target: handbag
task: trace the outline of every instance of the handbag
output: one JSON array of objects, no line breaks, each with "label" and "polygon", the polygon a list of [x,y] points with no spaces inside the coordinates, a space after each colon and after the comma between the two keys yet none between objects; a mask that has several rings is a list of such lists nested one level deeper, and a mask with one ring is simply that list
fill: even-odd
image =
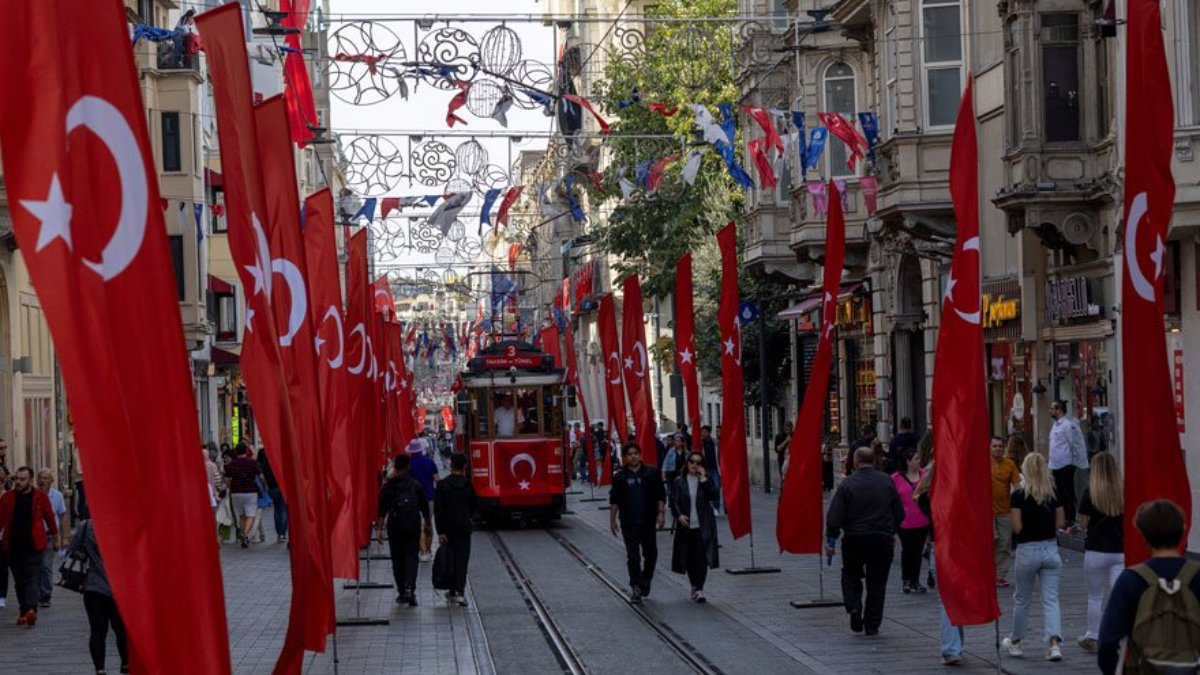
[{"label": "handbag", "polygon": [[[90,558],[80,545],[70,549],[59,568],[60,578],[57,585],[67,590],[78,593],[83,593],[86,579],[90,571],[91,565]],[[80,542],[86,541],[86,533],[81,533]],[[83,527],[90,527],[90,521],[85,521]]]},{"label": "handbag", "polygon": [[437,551],[434,559],[431,573],[432,583],[435,590],[450,590],[454,575],[454,564],[453,555],[448,546],[440,546]]}]

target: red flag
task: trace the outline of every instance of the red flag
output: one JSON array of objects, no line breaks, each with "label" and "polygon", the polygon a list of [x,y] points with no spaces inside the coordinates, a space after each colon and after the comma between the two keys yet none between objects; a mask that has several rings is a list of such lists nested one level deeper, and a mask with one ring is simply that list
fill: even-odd
[{"label": "red flag", "polygon": [[[397,385],[399,389],[397,398],[399,431],[401,444],[398,448],[403,448],[416,437],[411,412],[413,408],[415,396],[412,386],[412,376],[408,370],[402,349],[398,349],[395,360],[397,369]],[[400,326],[396,325],[396,347],[399,347]],[[461,376],[457,381],[461,384]]]},{"label": "red flag", "polygon": [[727,516],[731,532],[735,540],[751,531],[749,483],[744,404],[744,388],[741,358],[741,335],[738,317],[739,301],[738,266],[736,244],[736,225],[731,223],[718,232],[717,239],[722,259],[722,289],[718,318],[721,342],[722,384],[722,426],[720,440],[720,467],[723,497],[727,506]]},{"label": "red flag", "polygon": [[635,434],[645,462],[657,466],[657,449],[654,414],[648,375],[649,361],[647,354],[641,290],[637,274],[625,279],[622,285],[623,292],[622,346],[625,385],[635,423]]},{"label": "red flag", "polygon": [[850,151],[847,162],[850,170],[854,172],[858,160],[865,158],[869,148],[867,141],[860,132],[839,113],[829,112],[819,112],[818,116],[823,125],[833,134],[844,142]]},{"label": "red flag", "polygon": [[[108,575],[128,630],[133,672],[230,673],[228,633],[212,514],[203,469],[192,389],[154,167],[122,3],[73,0],[11,3],[0,26],[0,134],[7,194],[15,234],[54,341],[81,455],[88,466],[88,497]],[[187,611],[181,612],[178,595],[165,589],[187,589]],[[160,535],[170,531],[170,554],[165,556]]]},{"label": "red flag", "polygon": [[455,418],[452,410],[450,406],[443,406],[441,409],[441,415],[444,427],[448,431],[453,431],[455,426]]},{"label": "red flag", "polygon": [[334,207],[329,189],[322,189],[305,200],[305,255],[309,294],[310,319],[314,328],[322,411],[330,464],[329,474],[331,551],[332,574],[335,578],[358,579],[358,551],[353,503],[354,473],[357,469],[351,434],[349,401],[350,383],[346,370],[346,337],[334,229]]},{"label": "red flag", "polygon": [[780,135],[771,117],[770,112],[762,108],[743,105],[743,109],[753,118],[763,131],[765,135],[763,146],[774,148],[781,154],[785,153],[785,149]]},{"label": "red flag", "polygon": [[[302,52],[302,46],[299,32],[285,36],[285,43],[289,50],[286,55],[284,69],[286,84],[284,93],[286,100],[292,140],[297,144],[303,146],[316,137],[310,126],[319,126],[311,82]],[[284,14],[282,25],[303,30],[307,20],[310,4],[309,0],[281,0],[280,9]]]},{"label": "red flag", "polygon": [[[298,544],[291,546],[293,594],[288,632],[275,672],[299,672],[304,648],[321,650],[332,619],[332,591],[328,566],[323,566],[318,539],[321,535],[317,505],[306,501],[310,468],[302,465],[311,453],[310,434],[320,437],[319,412],[315,427],[305,424],[297,426],[292,407],[298,400],[290,394],[285,375],[294,375],[295,353],[291,343],[307,323],[306,290],[294,288],[299,273],[291,246],[300,249],[298,229],[289,250],[284,250],[286,211],[296,209],[294,169],[280,169],[276,152],[262,152],[271,145],[258,135],[259,117],[254,113],[240,8],[231,4],[197,16],[196,23],[204,37],[215,101],[229,220],[229,243],[234,262],[247,294],[247,321],[243,339],[242,370],[264,444],[287,501],[297,508]],[[273,194],[270,204],[267,198],[267,173],[274,189],[282,193],[281,184],[291,182],[291,195]],[[299,339],[311,348],[311,331]],[[286,134],[287,128],[273,118],[268,124],[280,124],[279,133]],[[306,582],[316,584],[312,594],[304,587]],[[284,141],[290,166],[290,146],[285,135]]]},{"label": "red flag", "polygon": [[693,286],[691,253],[687,253],[678,260],[676,267],[674,302],[676,363],[683,381],[687,412],[693,438],[697,438],[701,427],[694,333]]},{"label": "red flag", "polygon": [[759,183],[762,188],[771,188],[777,185],[778,181],[772,165],[766,154],[764,146],[764,139],[754,139],[749,142],[747,147],[748,151],[754,163],[759,175]]},{"label": "red flag", "polygon": [[845,222],[837,186],[830,180],[830,207],[826,226],[822,313],[816,354],[802,404],[789,445],[790,462],[777,509],[776,537],[780,550],[795,554],[821,552],[823,542],[822,453],[824,418],[833,354],[833,334],[844,259],[845,239]]},{"label": "red flag", "polygon": [[542,348],[544,352],[552,356],[555,368],[563,368],[563,360],[560,342],[560,332],[556,325],[552,324],[539,332],[539,338],[542,343]]},{"label": "red flag", "polygon": [[931,510],[939,544],[936,550],[940,596],[952,624],[958,626],[988,623],[1000,616],[992,575],[980,571],[994,569],[990,503],[990,461],[987,450],[989,435],[981,320],[981,278],[978,209],[978,159],[970,77],[959,108],[951,154],[950,187],[958,230],[949,279],[946,285],[937,342],[932,399],[933,428],[936,463]]},{"label": "red flag", "polygon": [[372,348],[368,325],[374,319],[369,300],[366,229],[355,232],[348,242],[348,261],[346,267],[347,336],[346,359],[347,372],[351,377],[351,394],[350,398],[351,428],[356,431],[353,448],[357,460],[358,472],[355,477],[354,493],[357,498],[354,503],[357,545],[366,545],[369,533],[369,525],[374,519],[370,509],[376,501],[378,485],[375,480],[375,455],[367,450],[372,447],[373,432],[368,428],[372,421],[372,411],[374,403],[374,388],[371,371]]},{"label": "red flag", "polygon": [[1125,561],[1132,566],[1150,556],[1144,541],[1132,523],[1138,506],[1156,498],[1170,499],[1182,508],[1189,527],[1192,513],[1188,477],[1176,424],[1171,375],[1163,332],[1163,274],[1165,270],[1164,245],[1174,202],[1175,184],[1170,170],[1173,148],[1173,112],[1171,86],[1162,37],[1160,5],[1153,0],[1130,0],[1128,8],[1127,95],[1125,198],[1124,244],[1121,256],[1121,357],[1125,366],[1122,388],[1126,405],[1124,435]]},{"label": "red flag", "polygon": [[576,95],[563,93],[562,96],[566,100],[579,105],[590,113],[596,121],[600,128],[603,134],[609,134],[611,130],[610,126],[593,107],[588,99],[584,97]]},{"label": "red flag", "polygon": [[521,251],[522,247],[520,243],[510,243],[508,250],[507,257],[509,264],[510,270],[515,270],[517,259]]},{"label": "red flag", "polygon": [[[580,378],[574,342],[572,322],[569,317],[565,324],[564,338],[566,349],[566,370],[565,381],[576,388],[576,398],[581,410],[584,424],[584,437],[581,442],[584,447],[588,470],[589,480],[597,480],[595,466],[595,451],[592,446],[591,431],[591,422]],[[562,291],[559,296],[561,303],[569,302],[569,279],[563,279]],[[608,485],[611,476],[601,474],[598,481],[599,486]]]},{"label": "red flag", "polygon": [[467,82],[457,82],[456,86],[460,91],[449,101],[446,117],[447,126],[452,128],[457,122],[467,126],[467,122],[456,114],[456,111],[466,105],[468,93],[471,85]]},{"label": "red flag", "polygon": [[511,208],[524,189],[524,185],[520,185],[509,188],[505,193],[502,199],[497,215],[497,225],[505,225],[508,223],[508,216]]},{"label": "red flag", "polygon": [[[598,316],[601,350],[605,357],[605,389],[607,409],[607,420],[606,429],[611,443],[620,444],[628,439],[628,430],[626,422],[626,408],[625,395],[623,390],[622,363],[619,350],[613,297],[610,292],[600,300]],[[611,452],[605,456],[604,475],[611,476]],[[615,432],[616,440],[612,440]]]},{"label": "red flag", "polygon": [[386,274],[377,278],[372,285],[372,292],[373,296],[372,301],[375,312],[384,316],[385,320],[391,321],[395,314],[395,302],[390,283]]},{"label": "red flag", "polygon": [[647,105],[647,109],[651,112],[659,114],[665,117],[669,117],[673,116],[677,113],[678,108],[674,106],[669,106],[668,104],[659,102],[652,102]]}]

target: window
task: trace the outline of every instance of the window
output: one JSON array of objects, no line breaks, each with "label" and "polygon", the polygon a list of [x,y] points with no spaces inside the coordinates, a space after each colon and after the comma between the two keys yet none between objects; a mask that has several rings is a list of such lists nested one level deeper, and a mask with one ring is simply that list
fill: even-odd
[{"label": "window", "polygon": [[1077,14],[1069,13],[1043,14],[1041,18],[1042,34],[1042,90],[1044,137],[1048,143],[1080,141],[1078,49],[1079,43],[1079,22]]},{"label": "window", "polygon": [[1007,98],[1005,108],[1005,113],[1009,125],[1008,132],[1008,148],[1017,148],[1021,143],[1022,138],[1021,103],[1021,82],[1018,76],[1020,59],[1020,50],[1022,31],[1019,18],[1014,18],[1009,22],[1006,34],[1006,47],[1007,59],[1005,77]]},{"label": "window", "polygon": [[177,172],[182,170],[181,157],[181,136],[179,112],[161,112],[162,149],[162,171],[167,172]]},{"label": "window", "polygon": [[953,127],[961,95],[962,34],[959,2],[925,1],[922,11],[923,64],[927,127]]},{"label": "window", "polygon": [[1200,126],[1200,74],[1195,71],[1195,64],[1200,63],[1200,0],[1179,0],[1173,4],[1175,13],[1175,63],[1174,74],[1176,78],[1175,95],[1178,126]]},{"label": "window", "polygon": [[894,130],[899,129],[898,110],[898,40],[896,33],[893,4],[888,2],[886,10],[885,23],[881,48],[883,53],[883,76],[885,88],[885,103],[884,118],[881,122],[881,138],[890,138]]},{"label": "window", "polygon": [[52,428],[53,417],[51,413],[50,397],[41,396],[23,398],[24,408],[26,452],[27,461],[34,467],[52,467],[51,459],[51,445],[55,439]]},{"label": "window", "polygon": [[157,25],[154,14],[154,4],[153,0],[138,0],[137,5],[137,11],[143,22],[150,25]]},{"label": "window", "polygon": [[185,298],[184,255],[183,235],[168,235],[170,255],[177,289],[178,301],[182,302]]},{"label": "window", "polygon": [[474,392],[476,399],[474,410],[475,419],[472,427],[478,439],[556,436],[560,433],[561,426],[554,399],[560,394],[558,387],[544,386],[507,388],[479,389]]},{"label": "window", "polygon": [[224,215],[219,216],[212,207],[214,205],[221,205],[223,213],[224,205],[223,187],[213,187],[211,204],[208,208],[207,211],[211,219],[211,224],[210,231],[215,234],[222,234],[227,233],[228,228],[226,219]]},{"label": "window", "polygon": [[[840,62],[832,65],[825,71],[824,84],[824,111],[842,114],[852,125],[854,121],[856,103],[855,96],[855,73],[849,65]],[[827,141],[826,175],[835,176],[846,175],[849,170],[847,163],[848,149],[844,142],[831,135]]]},{"label": "window", "polygon": [[214,297],[215,311],[214,323],[216,327],[216,341],[221,342],[235,342],[237,338],[237,310],[236,295],[229,293],[215,293]]}]

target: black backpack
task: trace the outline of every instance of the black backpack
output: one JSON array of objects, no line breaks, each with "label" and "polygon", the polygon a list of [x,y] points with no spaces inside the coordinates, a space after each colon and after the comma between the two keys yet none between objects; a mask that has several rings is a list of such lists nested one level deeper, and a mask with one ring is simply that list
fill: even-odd
[{"label": "black backpack", "polygon": [[395,486],[393,492],[394,498],[388,512],[388,523],[390,528],[402,532],[415,532],[420,530],[421,524],[421,514],[418,491],[421,487],[410,479]]}]

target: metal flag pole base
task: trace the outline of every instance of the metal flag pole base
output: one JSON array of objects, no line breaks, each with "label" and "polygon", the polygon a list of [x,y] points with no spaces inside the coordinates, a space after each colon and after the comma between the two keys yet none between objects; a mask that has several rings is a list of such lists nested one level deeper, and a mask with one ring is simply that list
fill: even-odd
[{"label": "metal flag pole base", "polygon": [[[373,556],[370,555],[371,543],[368,541],[365,571],[365,580],[354,585],[355,597],[355,616],[336,620],[335,625],[339,627],[369,626],[390,625],[390,619],[386,617],[377,618],[363,617],[361,610],[361,590],[365,588],[372,588],[370,580],[370,562]],[[344,588],[350,588],[348,581]],[[391,587],[390,583],[387,587]]]},{"label": "metal flag pole base", "polygon": [[590,497],[584,498],[577,500],[582,503],[593,502],[607,501],[607,499],[603,497],[595,497],[595,487],[593,482],[589,482]]},{"label": "metal flag pole base", "polygon": [[821,556],[819,553],[817,557],[818,567],[818,586],[819,590],[818,597],[808,601],[791,601],[789,604],[794,608],[801,609],[831,607],[844,607],[843,600],[825,596],[824,584],[824,565],[821,564]]},{"label": "metal flag pole base", "polygon": [[733,575],[746,575],[763,574],[780,573],[782,569],[775,567],[756,567],[755,560],[754,544],[753,533],[750,534],[750,566],[743,568],[725,568],[726,573]]}]

